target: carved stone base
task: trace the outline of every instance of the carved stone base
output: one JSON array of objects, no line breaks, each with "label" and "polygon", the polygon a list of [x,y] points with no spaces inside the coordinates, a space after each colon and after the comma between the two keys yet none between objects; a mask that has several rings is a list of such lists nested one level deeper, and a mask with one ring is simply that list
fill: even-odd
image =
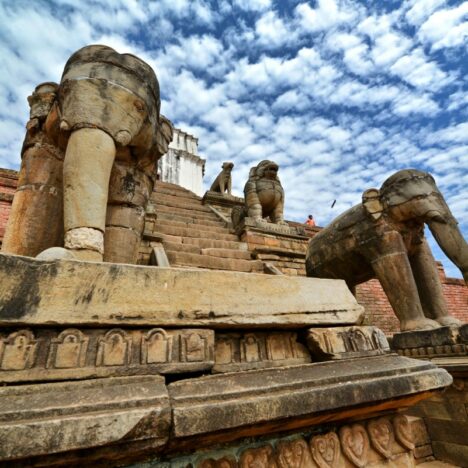
[{"label": "carved stone base", "polygon": [[401,355],[426,358],[464,356],[468,356],[468,325],[464,325],[458,328],[456,327],[442,327],[434,330],[414,331],[397,333],[393,336],[392,343],[392,348]]},{"label": "carved stone base", "polygon": [[0,333],[0,383],[7,382],[61,380],[144,374],[168,374],[210,370],[214,363],[214,332],[210,330],[193,329],[173,330],[165,330],[158,328],[140,330],[116,328],[106,329],[67,328],[63,330],[39,329],[33,331],[24,329]]}]

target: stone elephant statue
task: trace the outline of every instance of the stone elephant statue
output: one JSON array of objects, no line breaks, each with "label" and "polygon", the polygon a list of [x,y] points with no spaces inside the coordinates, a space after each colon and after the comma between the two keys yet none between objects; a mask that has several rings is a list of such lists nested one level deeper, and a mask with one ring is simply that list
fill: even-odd
[{"label": "stone elephant statue", "polygon": [[46,258],[75,258],[83,260],[136,263],[144,223],[145,209],[156,178],[156,162],[167,150],[172,138],[172,125],[160,112],[160,98],[159,85],[153,68],[132,54],[120,54],[111,48],[103,45],[91,45],[78,50],[67,60],[60,84],[42,83],[28,99],[31,109],[23,150],[18,189],[13,204],[2,247],[3,252]]},{"label": "stone elephant statue", "polygon": [[361,203],[342,214],[310,240],[306,257],[307,275],[312,277],[344,279],[351,288],[374,277],[378,278],[400,322],[401,331],[437,328],[441,326],[461,325],[459,321],[449,315],[436,264],[424,235],[424,228],[426,223],[441,248],[462,272],[465,282],[468,282],[468,247],[448,206],[430,174],[412,169],[399,171],[386,180],[380,189],[370,189],[364,192]]}]

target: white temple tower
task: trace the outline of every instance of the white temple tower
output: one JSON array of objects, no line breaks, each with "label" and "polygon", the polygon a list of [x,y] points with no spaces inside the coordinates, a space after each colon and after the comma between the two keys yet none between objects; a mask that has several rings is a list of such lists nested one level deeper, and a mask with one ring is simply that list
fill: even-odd
[{"label": "white temple tower", "polygon": [[176,184],[190,190],[201,197],[204,193],[203,184],[203,179],[205,164],[206,160],[201,158],[198,154],[198,138],[186,133],[179,129],[174,128],[174,132],[173,141],[170,143],[168,152],[158,161],[158,172],[161,180],[165,182]]}]

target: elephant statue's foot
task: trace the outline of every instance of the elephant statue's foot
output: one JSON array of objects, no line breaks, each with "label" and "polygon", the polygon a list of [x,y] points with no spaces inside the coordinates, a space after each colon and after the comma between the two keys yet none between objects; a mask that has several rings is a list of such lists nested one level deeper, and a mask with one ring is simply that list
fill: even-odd
[{"label": "elephant statue's foot", "polygon": [[81,227],[77,228],[71,229],[65,233],[65,248],[70,251],[72,251],[76,259],[85,261],[102,262],[103,260],[104,246],[104,235],[100,230],[87,227]]},{"label": "elephant statue's foot", "polygon": [[451,316],[443,316],[436,319],[436,320],[439,324],[443,326],[456,327],[463,325],[463,322],[462,322],[456,318]]},{"label": "elephant statue's foot", "polygon": [[37,259],[46,261],[61,260],[75,260],[77,259],[72,251],[66,249],[61,247],[51,247],[39,253],[36,257]]},{"label": "elephant statue's foot", "polygon": [[400,326],[401,332],[408,331],[427,330],[440,328],[441,326],[437,321],[429,319],[424,317],[420,319],[406,320],[401,320]]}]

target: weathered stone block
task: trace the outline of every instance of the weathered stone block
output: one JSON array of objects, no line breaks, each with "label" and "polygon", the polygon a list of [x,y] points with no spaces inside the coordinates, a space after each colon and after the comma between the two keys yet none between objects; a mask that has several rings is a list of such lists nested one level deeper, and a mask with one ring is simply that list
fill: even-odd
[{"label": "weathered stone block", "polygon": [[277,430],[280,420],[282,430],[301,427],[321,421],[341,420],[355,414],[365,417],[366,412],[372,412],[374,404],[386,409],[405,406],[405,398],[413,402],[428,395],[423,394],[449,385],[452,379],[447,372],[429,363],[409,359],[393,355],[388,355],[342,361],[295,366],[286,368],[251,371],[205,377],[170,384],[168,388],[173,406],[174,435],[175,439],[195,438],[198,445],[204,440],[225,440],[260,433],[264,434]]},{"label": "weathered stone block", "polygon": [[125,450],[131,451],[132,443],[147,439],[154,451],[165,444],[169,436],[170,420],[169,400],[163,378],[159,376],[145,376],[90,380],[81,382],[54,383],[8,387],[0,388],[1,411],[0,416],[0,457],[3,461],[86,448],[92,448],[112,444],[125,443]]},{"label": "weathered stone block", "polygon": [[432,445],[433,447],[434,455],[436,459],[441,460],[455,464],[457,466],[463,467],[466,466],[466,462],[468,459],[468,446],[445,442],[433,441]]},{"label": "weathered stone block", "polygon": [[290,328],[322,325],[355,324],[362,318],[363,309],[356,301],[343,281],[289,277],[246,273],[146,267],[121,264],[106,264],[72,261],[47,262],[18,256],[0,255],[0,324],[10,326],[59,323],[65,326],[85,325],[90,326],[127,325],[241,328],[255,326]]},{"label": "weathered stone block", "polygon": [[[433,347],[458,344],[458,328],[446,327],[441,327],[436,329],[415,331],[410,331],[399,333],[393,334],[392,347],[397,350],[400,349],[408,349],[428,347]],[[440,353],[444,353],[444,349],[440,349]]]}]

